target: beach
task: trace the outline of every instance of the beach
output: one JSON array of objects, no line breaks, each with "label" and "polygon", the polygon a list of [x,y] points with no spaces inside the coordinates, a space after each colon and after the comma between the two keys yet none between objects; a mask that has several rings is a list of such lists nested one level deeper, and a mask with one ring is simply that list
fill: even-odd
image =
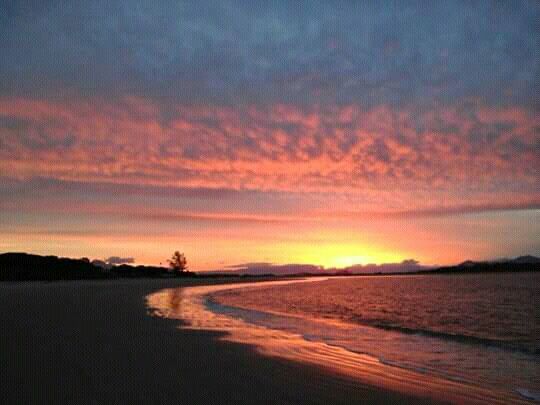
[{"label": "beach", "polygon": [[8,283],[0,285],[0,316],[2,333],[0,337],[0,401],[7,404],[24,403],[78,403],[87,404],[110,403],[172,403],[176,404],[233,403],[335,403],[434,403],[433,399],[424,399],[375,387],[331,372],[325,369],[262,355],[248,346],[220,340],[217,333],[178,328],[180,321],[150,316],[144,302],[147,295],[166,288],[238,281],[213,279],[167,279],[163,280],[139,280]]}]

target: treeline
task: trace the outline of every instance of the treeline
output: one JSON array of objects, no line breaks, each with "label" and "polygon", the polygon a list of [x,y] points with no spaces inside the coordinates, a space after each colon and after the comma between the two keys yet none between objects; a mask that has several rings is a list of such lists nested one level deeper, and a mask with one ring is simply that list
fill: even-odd
[{"label": "treeline", "polygon": [[6,253],[0,255],[0,281],[21,281],[40,280],[44,281],[63,280],[98,279],[139,278],[191,277],[196,274],[186,271],[182,273],[171,272],[168,268],[162,267],[121,265],[104,268],[93,264],[87,259],[79,259],[61,258],[54,256],[44,256],[22,253]]}]

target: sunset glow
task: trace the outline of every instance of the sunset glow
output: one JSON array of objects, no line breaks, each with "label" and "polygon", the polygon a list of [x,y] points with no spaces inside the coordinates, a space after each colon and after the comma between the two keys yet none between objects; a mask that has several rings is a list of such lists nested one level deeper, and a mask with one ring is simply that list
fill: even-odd
[{"label": "sunset glow", "polygon": [[12,404],[381,404],[540,404],[540,1],[536,0],[309,0],[122,0],[0,0],[0,403]]},{"label": "sunset glow", "polygon": [[[434,5],[427,16],[421,7],[398,13],[391,7],[364,5],[349,11],[332,3],[292,10],[285,3],[271,10],[228,5],[206,8],[188,4],[141,8],[117,7],[105,14],[83,4],[64,14],[54,6],[40,12],[33,24],[27,24],[28,14],[0,5],[0,85],[0,250],[81,257],[102,258],[114,255],[134,258],[136,263],[160,264],[176,249],[185,252],[192,270],[217,270],[244,263],[309,264],[340,268],[357,264],[394,263],[412,258],[426,264],[451,264],[467,259],[484,259],[540,253],[540,116],[538,106],[538,7],[497,3],[484,7]],[[65,20],[84,16],[85,28],[80,30]],[[221,17],[229,23],[215,25]]]}]

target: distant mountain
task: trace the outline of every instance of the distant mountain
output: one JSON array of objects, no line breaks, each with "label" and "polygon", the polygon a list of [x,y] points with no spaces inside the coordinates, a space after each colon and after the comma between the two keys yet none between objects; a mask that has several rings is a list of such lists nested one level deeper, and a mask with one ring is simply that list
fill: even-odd
[{"label": "distant mountain", "polygon": [[458,265],[458,266],[463,267],[471,267],[476,265],[480,262],[475,262],[470,260],[466,260]]},{"label": "distant mountain", "polygon": [[540,264],[540,258],[530,255],[523,255],[525,256],[520,256],[513,259],[511,258],[503,258],[490,261],[474,261],[468,260],[461,263],[457,266],[464,267],[470,267],[479,265],[496,264]]},{"label": "distant mountain", "polygon": [[540,258],[534,256],[528,255],[524,255],[526,256],[521,256],[514,259],[509,262],[515,263],[524,264],[539,264],[540,262]]},{"label": "distant mountain", "polygon": [[431,273],[468,273],[491,272],[519,272],[540,271],[540,258],[530,255],[513,258],[515,259],[500,259],[493,261],[476,262],[469,260],[463,262],[456,266],[448,266],[435,269],[428,271]]}]

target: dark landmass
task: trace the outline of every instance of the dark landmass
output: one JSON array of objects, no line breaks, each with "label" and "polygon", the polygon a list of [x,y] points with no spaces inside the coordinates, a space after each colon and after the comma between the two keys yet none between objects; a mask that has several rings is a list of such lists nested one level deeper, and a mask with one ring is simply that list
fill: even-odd
[{"label": "dark landmass", "polygon": [[92,263],[86,258],[81,259],[61,258],[54,256],[44,256],[22,253],[6,253],[0,255],[0,281],[22,281],[39,280],[43,281],[64,280],[99,279],[140,278],[190,277],[195,275],[191,272],[185,271],[181,273],[175,273],[164,267],[120,265],[116,266],[103,267]]},{"label": "dark landmass", "polygon": [[523,272],[540,271],[540,258],[533,256],[522,256],[512,259],[502,259],[490,262],[482,262],[466,261],[458,265],[432,268],[424,266],[413,260],[406,260],[401,263],[357,265],[342,269],[326,269],[320,266],[308,265],[272,265],[264,263],[243,266],[232,270],[198,273],[188,271],[174,272],[169,268],[154,266],[138,266],[125,264],[104,266],[104,262],[96,260],[92,262],[85,258],[80,259],[62,258],[54,256],[45,256],[23,253],[6,253],[0,255],[0,281],[42,281],[98,279],[147,278],[164,278],[187,277],[208,278],[229,277],[247,278],[276,277],[349,276],[374,275],[394,275],[472,273],[493,272]]},{"label": "dark landmass", "polygon": [[540,258],[528,255],[529,256],[521,256],[514,259],[507,259],[491,262],[481,262],[467,261],[455,266],[451,266],[441,267],[423,272],[423,274],[430,273],[444,274],[453,273],[471,273],[494,272],[521,272],[540,271]]}]

